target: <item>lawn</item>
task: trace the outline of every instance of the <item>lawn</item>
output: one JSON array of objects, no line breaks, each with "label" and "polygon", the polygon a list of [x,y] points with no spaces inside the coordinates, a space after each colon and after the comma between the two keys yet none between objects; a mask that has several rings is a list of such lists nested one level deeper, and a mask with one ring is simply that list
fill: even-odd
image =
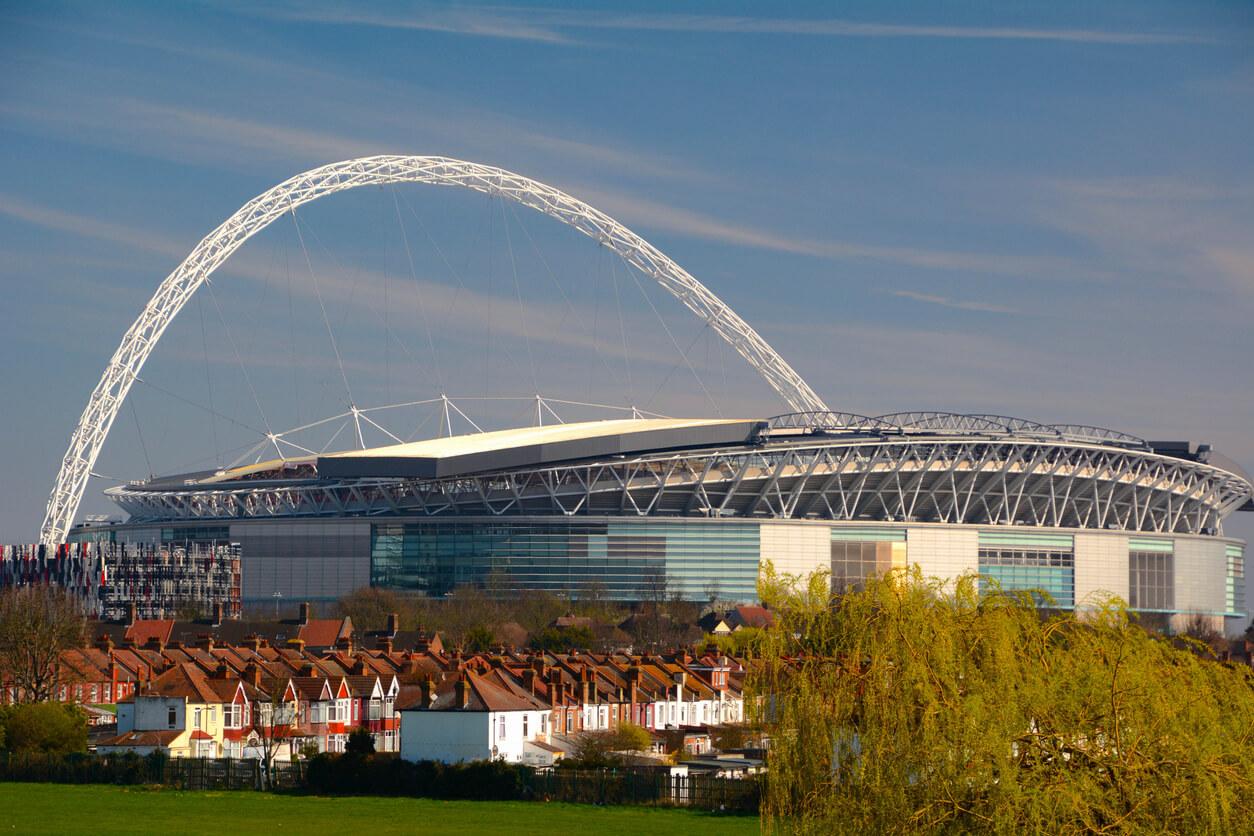
[{"label": "lawn", "polygon": [[686,836],[735,836],[759,832],[756,817],[720,816],[683,810],[634,807],[600,807],[551,803],[443,801],[410,798],[285,796],[250,792],[197,792],[98,785],[0,783],[0,833],[46,834],[123,834],[150,833],[242,836],[246,834],[351,834],[358,836],[385,834],[418,833],[428,836],[477,834],[519,836],[524,834],[593,833],[600,836],[682,833]]}]

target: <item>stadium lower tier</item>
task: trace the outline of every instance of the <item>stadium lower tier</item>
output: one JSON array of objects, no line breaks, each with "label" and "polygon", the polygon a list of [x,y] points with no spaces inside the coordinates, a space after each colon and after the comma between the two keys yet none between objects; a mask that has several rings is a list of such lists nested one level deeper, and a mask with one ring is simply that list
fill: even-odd
[{"label": "stadium lower tier", "polygon": [[211,542],[240,544],[243,601],[247,605],[285,600],[332,600],[367,584],[439,597],[461,584],[499,583],[505,587],[575,595],[595,584],[609,598],[627,601],[678,595],[686,599],[755,601],[757,575],[768,561],[780,572],[803,575],[819,569],[831,571],[834,585],[847,585],[896,567],[918,566],[925,576],[949,579],[968,572],[980,573],[982,585],[1032,591],[1051,607],[1074,608],[1104,593],[1118,596],[1139,612],[1160,614],[1177,625],[1198,614],[1221,626],[1223,618],[1244,618],[1244,542],[1216,536],[1183,534],[1144,535],[1133,532],[940,524],[845,523],[826,521],[604,517],[400,517],[379,521],[352,519],[243,520],[217,525],[162,525],[116,524],[76,528],[73,539],[178,544]]}]

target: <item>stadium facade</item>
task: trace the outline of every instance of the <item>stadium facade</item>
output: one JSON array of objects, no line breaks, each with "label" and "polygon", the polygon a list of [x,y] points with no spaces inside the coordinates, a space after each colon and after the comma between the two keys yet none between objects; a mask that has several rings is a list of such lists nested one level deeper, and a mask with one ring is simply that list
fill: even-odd
[{"label": "stadium facade", "polygon": [[1249,504],[1252,483],[1240,468],[1204,445],[1152,442],[1097,427],[1045,425],[1008,417],[925,412],[870,417],[813,411],[756,420],[637,419],[585,422],[468,435],[149,480],[106,491],[130,516],[128,522],[75,528],[72,539],[111,539],[153,543],[228,542],[241,544],[244,602],[330,599],[367,584],[441,595],[461,583],[484,583],[492,576],[513,587],[575,594],[594,582],[618,600],[638,600],[677,593],[688,599],[755,599],[755,583],[765,561],[790,574],[830,569],[835,583],[850,583],[890,568],[917,565],[925,575],[947,578],[973,571],[1008,588],[1044,591],[1056,607],[1074,608],[1103,593],[1119,595],[1134,609],[1177,622],[1199,615],[1214,621],[1244,617],[1244,542],[1221,535],[1224,516]]},{"label": "stadium facade", "polygon": [[[594,582],[621,600],[677,593],[688,598],[752,599],[765,561],[790,574],[828,568],[840,584],[897,566],[918,565],[926,575],[948,578],[970,571],[1008,587],[1044,591],[1057,607],[1079,607],[1100,591],[1120,595],[1136,609],[1174,620],[1198,615],[1218,621],[1244,614],[1244,543],[1222,536],[1223,518],[1239,508],[1250,508],[1251,482],[1240,468],[1204,445],[1157,443],[1102,429],[991,416],[925,412],[869,417],[833,412],[788,362],[722,300],[658,248],[595,207],[544,183],[492,166],[444,157],[381,155],[335,162],[295,175],[248,201],[204,238],[164,280],[120,342],[80,416],[52,487],[39,539],[47,549],[70,539],[158,544],[239,543],[244,601],[329,599],[370,583],[440,595],[461,583],[501,578],[518,587],[575,593]],[[526,428],[324,455],[283,458],[284,432],[266,432],[252,450],[273,448],[281,459],[226,470],[158,478],[106,491],[131,517],[125,524],[72,526],[87,483],[121,406],[163,333],[200,286],[252,236],[306,204],[346,190],[399,183],[454,187],[518,203],[586,236],[656,283],[719,336],[776,392],[792,412],[767,420],[633,419]],[[353,403],[347,417],[359,426],[366,412]]]}]

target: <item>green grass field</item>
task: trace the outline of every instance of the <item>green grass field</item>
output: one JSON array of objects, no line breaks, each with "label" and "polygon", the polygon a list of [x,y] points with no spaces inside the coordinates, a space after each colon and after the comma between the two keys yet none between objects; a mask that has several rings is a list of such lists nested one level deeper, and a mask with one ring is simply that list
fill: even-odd
[{"label": "green grass field", "polygon": [[687,836],[757,834],[757,818],[738,816],[718,816],[681,810],[634,807],[608,807],[530,802],[478,802],[376,797],[300,797],[248,792],[198,792],[95,785],[0,783],[0,833],[43,834],[211,834],[215,836],[241,836],[245,834],[353,834],[357,836],[418,833],[424,836],[456,835],[591,834],[602,836],[681,833]]}]

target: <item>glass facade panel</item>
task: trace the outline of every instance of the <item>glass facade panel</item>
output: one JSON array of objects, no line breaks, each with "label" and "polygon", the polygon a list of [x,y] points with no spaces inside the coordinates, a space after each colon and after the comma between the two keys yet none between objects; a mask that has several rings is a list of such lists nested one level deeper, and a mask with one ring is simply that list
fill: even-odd
[{"label": "glass facade panel", "polygon": [[1075,602],[1074,549],[1072,537],[1063,535],[1039,535],[995,532],[981,532],[979,539],[979,567],[981,592],[991,589],[994,583],[1004,590],[1028,591],[1043,605],[1061,608],[1073,608]]},{"label": "glass facade panel", "polygon": [[1170,551],[1151,551],[1135,549],[1129,551],[1129,607],[1136,610],[1171,611],[1175,610],[1174,597],[1174,554]]},{"label": "glass facade panel", "polygon": [[484,583],[492,574],[509,588],[542,590],[562,594],[576,594],[590,583],[602,585],[609,597],[620,600],[639,600],[674,594],[693,600],[705,599],[715,591],[718,597],[746,601],[755,599],[759,552],[758,524],[720,521],[663,522],[654,520],[558,520],[495,519],[489,520],[440,520],[372,525],[371,585],[418,590],[429,595],[444,595],[462,583]]},{"label": "glass facade panel", "polygon": [[1244,550],[1241,545],[1233,544],[1227,544],[1226,549],[1227,566],[1226,581],[1226,606],[1228,614],[1243,617],[1246,613],[1245,583]]},{"label": "glass facade panel", "polygon": [[881,577],[894,568],[900,568],[906,565],[907,552],[903,531],[901,540],[895,540],[885,537],[872,541],[860,541],[847,539],[850,532],[844,531],[838,533],[834,531],[831,544],[831,582],[833,591],[844,591],[850,589],[862,589],[866,580],[873,576]]}]

